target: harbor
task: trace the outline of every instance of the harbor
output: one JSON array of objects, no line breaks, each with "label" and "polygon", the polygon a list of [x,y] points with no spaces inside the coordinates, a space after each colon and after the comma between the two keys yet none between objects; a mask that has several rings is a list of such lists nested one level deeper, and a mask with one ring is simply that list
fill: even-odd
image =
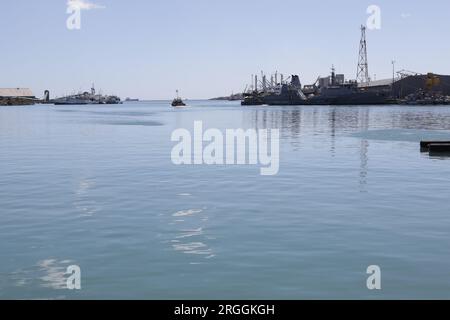
[{"label": "harbor", "polygon": [[334,65],[331,69],[331,75],[326,77],[318,77],[314,83],[302,86],[299,75],[292,75],[286,79],[277,72],[269,77],[262,72],[260,78],[256,75],[252,76],[252,83],[245,88],[242,105],[396,105],[450,105],[450,76],[431,73],[424,74],[403,70],[397,72],[393,71],[392,79],[372,80],[369,75],[369,68],[367,48],[366,28],[361,25],[361,35],[356,80],[347,80],[344,74],[337,74]]},{"label": "harbor", "polygon": [[[382,0],[376,3],[353,0],[344,2],[291,0],[149,1],[68,0],[3,2],[0,87],[0,300],[113,300],[152,300],[147,312],[155,319],[291,319],[305,311],[296,301],[389,300],[450,299],[450,218],[447,205],[450,188],[450,45],[444,33],[450,28],[448,0],[434,3]],[[328,309],[313,301],[313,311]],[[281,305],[293,305],[293,313]]]},{"label": "harbor", "polygon": [[94,85],[92,85],[90,92],[87,91],[61,97],[50,99],[50,90],[45,90],[43,98],[38,98],[32,93],[31,89],[27,88],[0,89],[0,106],[17,106],[41,104],[66,105],[88,105],[111,104],[121,104],[122,102],[119,96],[113,95],[105,95],[97,93],[96,92]]},{"label": "harbor", "polygon": [[[281,106],[286,105],[356,105],[450,105],[450,75],[443,75],[430,72],[425,74],[406,70],[394,71],[394,60],[392,79],[372,80],[369,74],[369,68],[366,31],[366,27],[361,25],[361,34],[356,77],[354,80],[346,78],[345,74],[337,73],[335,67],[331,66],[331,74],[326,77],[319,76],[314,83],[302,85],[300,75],[293,74],[286,78],[280,73],[276,72],[269,77],[262,70],[259,78],[257,74],[251,76],[251,84],[246,86],[242,93],[232,94],[227,97],[219,97],[211,100],[241,101],[242,106],[263,105]],[[77,105],[118,104],[123,103],[120,97],[113,95],[105,95],[97,94],[93,84],[90,92],[82,92],[58,98],[50,99],[48,90],[46,90],[42,99],[35,98],[29,89],[0,89],[0,105],[31,105],[39,103],[48,103],[56,105]],[[185,106],[178,96],[172,101],[172,106]],[[126,98],[125,102],[138,102],[139,99]]]}]

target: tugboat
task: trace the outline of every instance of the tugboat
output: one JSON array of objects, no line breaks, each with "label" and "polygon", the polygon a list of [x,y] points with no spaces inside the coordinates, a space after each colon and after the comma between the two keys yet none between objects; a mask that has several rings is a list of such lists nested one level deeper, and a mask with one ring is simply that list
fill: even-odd
[{"label": "tugboat", "polygon": [[178,90],[176,90],[177,96],[172,102],[172,107],[182,107],[186,106],[186,105],[179,96]]}]

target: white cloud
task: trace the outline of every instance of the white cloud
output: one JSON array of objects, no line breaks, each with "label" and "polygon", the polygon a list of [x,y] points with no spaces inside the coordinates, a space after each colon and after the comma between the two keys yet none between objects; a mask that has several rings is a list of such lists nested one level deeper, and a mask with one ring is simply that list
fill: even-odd
[{"label": "white cloud", "polygon": [[105,8],[104,6],[95,4],[90,2],[87,0],[68,0],[67,5],[68,7],[73,9],[84,10],[101,9]]},{"label": "white cloud", "polygon": [[402,13],[401,16],[403,19],[406,19],[412,16],[410,13]]}]

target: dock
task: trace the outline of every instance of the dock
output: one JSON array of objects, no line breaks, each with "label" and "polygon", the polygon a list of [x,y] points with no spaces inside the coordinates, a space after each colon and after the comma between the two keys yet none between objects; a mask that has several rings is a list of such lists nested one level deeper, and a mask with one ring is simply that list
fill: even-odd
[{"label": "dock", "polygon": [[430,155],[443,155],[450,156],[450,141],[421,141],[420,144],[421,152],[429,152]]}]

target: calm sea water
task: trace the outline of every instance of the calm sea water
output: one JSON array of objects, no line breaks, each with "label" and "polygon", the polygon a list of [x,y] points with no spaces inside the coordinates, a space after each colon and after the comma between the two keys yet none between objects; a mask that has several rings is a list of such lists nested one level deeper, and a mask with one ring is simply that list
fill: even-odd
[{"label": "calm sea water", "polygon": [[[109,106],[62,106],[0,107],[0,298],[29,299],[91,299],[112,298],[167,299],[266,298],[270,299],[425,298],[450,298],[450,209],[450,160],[419,153],[419,140],[424,139],[450,139],[450,107],[242,107],[233,102],[191,101],[189,109],[171,109],[168,102],[146,102]],[[194,120],[202,120],[205,128],[280,128],[280,173],[275,176],[260,176],[259,166],[174,166],[170,159],[172,131],[177,128],[192,129]],[[82,274],[81,291],[66,290],[66,267],[79,264]],[[374,292],[366,288],[368,265],[379,265],[382,270],[382,290]]]}]

